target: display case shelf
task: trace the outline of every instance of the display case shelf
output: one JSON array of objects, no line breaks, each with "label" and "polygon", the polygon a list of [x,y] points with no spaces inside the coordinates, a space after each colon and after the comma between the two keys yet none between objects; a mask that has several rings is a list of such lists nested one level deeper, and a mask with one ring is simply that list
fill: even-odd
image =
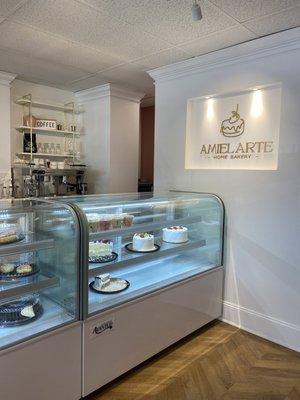
[{"label": "display case shelf", "polygon": [[54,247],[54,239],[40,239],[34,234],[26,234],[24,239],[21,241],[13,243],[0,246],[0,257],[12,255],[16,254],[20,254],[29,252],[33,252],[41,250],[50,249]]},{"label": "display case shelf", "polygon": [[[180,282],[185,279],[210,271],[219,267],[208,261],[205,256],[204,248],[201,250],[194,250],[188,253],[178,255],[174,255],[152,262],[145,263],[140,266],[136,265],[129,265],[126,267],[118,268],[118,264],[113,271],[109,271],[113,276],[128,280],[130,284],[129,288],[121,293],[113,294],[102,294],[89,291],[89,311],[91,314],[109,309],[125,302],[168,286],[176,282]],[[213,245],[209,246],[209,251],[217,251],[217,247]],[[89,282],[94,280],[90,277]]]},{"label": "display case shelf", "polygon": [[[105,231],[90,233],[89,237],[91,241],[95,240],[112,238],[116,236],[133,234],[139,232],[147,231],[152,231],[160,229],[170,225],[171,224],[181,225],[194,223],[201,222],[202,218],[201,216],[194,216],[192,217],[181,218],[175,219],[171,219],[169,220],[165,219],[158,222],[153,222],[136,224],[131,227],[127,228],[123,228]],[[147,218],[156,217],[156,215],[152,216],[147,216]]]},{"label": "display case shelf", "polygon": [[191,238],[188,242],[180,244],[174,244],[163,242],[161,238],[158,238],[155,242],[161,247],[157,252],[145,253],[139,253],[129,252],[123,247],[119,249],[119,253],[121,250],[121,261],[118,261],[118,258],[114,263],[97,264],[99,266],[90,268],[96,264],[91,264],[90,263],[89,276],[94,276],[99,273],[103,273],[106,268],[109,273],[111,265],[117,265],[118,268],[125,267],[136,264],[148,262],[152,260],[157,260],[173,254],[179,252],[193,249],[202,247],[206,245],[206,241],[203,239],[195,239]]},{"label": "display case shelf", "polygon": [[59,285],[59,278],[54,276],[49,276],[38,273],[37,276],[34,276],[26,278],[21,278],[17,281],[11,282],[2,282],[0,279],[0,301],[5,299],[12,298],[39,291]]},{"label": "display case shelf", "polygon": [[75,317],[70,313],[63,307],[58,304],[47,297],[41,296],[41,302],[44,311],[42,316],[38,319],[28,325],[11,327],[7,328],[0,328],[0,341],[2,349],[9,346],[13,343],[15,344],[24,341],[29,338],[37,336],[46,331],[50,331],[54,329],[58,326],[62,326],[73,321]]},{"label": "display case shelf", "polygon": [[41,135],[47,135],[62,136],[62,137],[66,135],[69,136],[74,136],[78,137],[80,136],[80,132],[75,132],[64,130],[57,130],[49,129],[34,127],[23,126],[19,126],[15,128],[18,131],[22,133],[25,132],[29,132],[32,130],[33,133]]}]

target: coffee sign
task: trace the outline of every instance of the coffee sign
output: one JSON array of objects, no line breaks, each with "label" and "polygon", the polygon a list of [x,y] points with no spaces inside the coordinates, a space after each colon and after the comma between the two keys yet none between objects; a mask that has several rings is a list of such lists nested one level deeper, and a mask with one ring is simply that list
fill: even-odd
[{"label": "coffee sign", "polygon": [[189,99],[187,107],[186,146],[185,169],[251,169],[272,170],[277,169],[281,98],[281,88],[279,84],[267,87],[243,91],[236,94],[221,95]]}]

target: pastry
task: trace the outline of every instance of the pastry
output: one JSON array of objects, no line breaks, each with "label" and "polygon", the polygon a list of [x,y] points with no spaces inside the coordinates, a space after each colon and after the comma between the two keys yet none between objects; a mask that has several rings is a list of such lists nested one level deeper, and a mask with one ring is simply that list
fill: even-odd
[{"label": "pastry", "polygon": [[109,285],[110,283],[110,274],[106,273],[107,274],[103,274],[96,276],[95,277],[95,284],[94,284],[96,289],[101,289]]},{"label": "pastry", "polygon": [[103,241],[98,241],[90,242],[89,245],[89,257],[91,258],[95,258],[109,256],[112,254],[113,246],[113,242],[108,240],[101,240]]},{"label": "pastry", "polygon": [[7,244],[12,243],[18,240],[18,235],[15,233],[0,233],[0,244]]},{"label": "pastry", "polygon": [[33,269],[31,265],[29,264],[23,264],[19,265],[16,269],[16,272],[19,274],[24,274],[31,273]]},{"label": "pastry", "polygon": [[8,264],[4,264],[0,265],[0,272],[3,274],[8,274],[14,271],[15,267],[15,265],[10,263],[6,263]]},{"label": "pastry", "polygon": [[35,316],[35,311],[34,313],[33,307],[34,306],[30,305],[25,307],[21,310],[20,314],[25,317],[32,318]]},{"label": "pastry", "polygon": [[123,217],[123,225],[124,227],[128,227],[132,226],[133,222],[134,216],[129,214],[124,214]]},{"label": "pastry", "polygon": [[188,241],[188,230],[186,227],[180,226],[170,226],[172,227],[163,228],[163,241],[171,243],[183,243]]},{"label": "pastry", "polygon": [[150,251],[155,249],[154,242],[154,237],[152,234],[146,233],[136,233],[133,237],[133,244],[132,246],[133,250],[138,251]]}]

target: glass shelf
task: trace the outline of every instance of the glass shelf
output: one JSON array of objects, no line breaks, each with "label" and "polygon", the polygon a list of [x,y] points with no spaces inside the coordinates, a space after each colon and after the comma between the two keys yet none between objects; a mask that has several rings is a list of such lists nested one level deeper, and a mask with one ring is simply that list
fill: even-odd
[{"label": "glass shelf", "polygon": [[[118,268],[118,264],[115,264],[116,268],[112,271],[110,269],[111,276],[128,280],[130,284],[129,288],[122,292],[115,294],[100,294],[90,290],[89,293],[89,313],[94,313],[105,310],[154,291],[199,274],[209,271],[216,267],[214,263],[207,260],[207,252],[218,252],[217,246],[212,245],[205,248],[198,249],[185,253],[171,256],[147,263],[143,263],[139,265],[129,265],[125,267]],[[94,280],[90,277],[89,282]]]}]

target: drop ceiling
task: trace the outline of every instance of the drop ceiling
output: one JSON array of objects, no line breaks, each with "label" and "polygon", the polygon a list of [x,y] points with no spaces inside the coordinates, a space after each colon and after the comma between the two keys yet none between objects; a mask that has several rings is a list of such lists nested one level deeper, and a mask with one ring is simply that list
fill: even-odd
[{"label": "drop ceiling", "polygon": [[38,83],[75,91],[111,82],[118,83],[144,91],[149,98],[154,92],[153,82],[145,71],[157,67],[179,61],[300,25],[300,0],[199,0],[203,14],[202,21],[193,21],[191,17],[191,0],[0,0],[0,70],[17,74],[19,78]]}]

